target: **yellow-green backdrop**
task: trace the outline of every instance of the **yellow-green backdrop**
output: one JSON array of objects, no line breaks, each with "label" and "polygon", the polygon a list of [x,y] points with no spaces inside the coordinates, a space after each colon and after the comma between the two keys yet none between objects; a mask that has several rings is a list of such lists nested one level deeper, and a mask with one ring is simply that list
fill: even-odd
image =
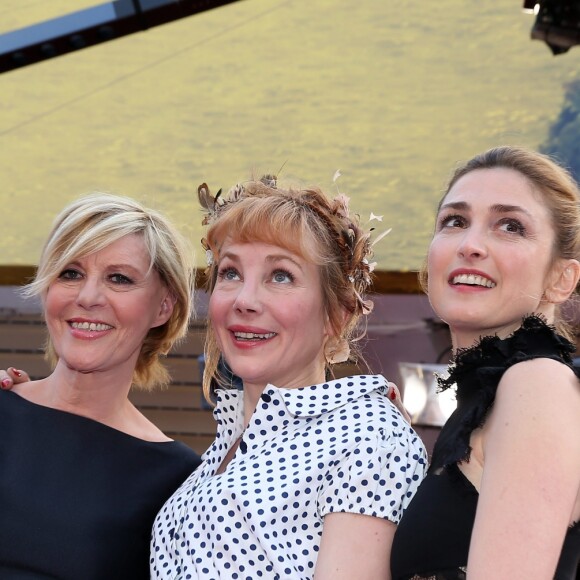
[{"label": "yellow-green backdrop", "polygon": [[[538,147],[561,108],[564,83],[578,76],[580,48],[554,58],[545,45],[528,37],[534,18],[521,12],[521,0],[441,0],[432,3],[425,0],[246,0],[75,53],[0,75],[0,265],[34,265],[53,216],[64,204],[80,194],[97,189],[130,195],[167,212],[196,243],[202,234],[195,193],[198,182],[207,181],[214,190],[262,172],[280,172],[282,179],[346,192],[364,220],[371,211],[384,216],[381,228],[393,227],[391,235],[377,246],[379,269],[409,271],[420,266],[432,225],[433,208],[450,170],[457,161],[495,144],[514,143]],[[0,33],[98,3],[94,0],[1,1]],[[335,185],[331,179],[338,168],[342,175]]]}]

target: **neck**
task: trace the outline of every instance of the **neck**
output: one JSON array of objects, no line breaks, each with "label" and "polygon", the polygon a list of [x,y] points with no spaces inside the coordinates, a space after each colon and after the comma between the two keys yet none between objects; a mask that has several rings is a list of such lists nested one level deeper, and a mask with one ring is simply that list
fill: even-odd
[{"label": "neck", "polygon": [[83,416],[116,428],[121,428],[126,417],[135,409],[128,399],[132,376],[124,376],[108,372],[81,373],[68,368],[59,361],[53,373],[48,377],[39,381],[19,385],[17,391],[25,397],[38,404]]},{"label": "neck", "polygon": [[[500,339],[504,339],[511,335],[521,326],[523,318],[500,327],[480,328],[458,327],[450,327],[451,336],[453,351],[455,352],[459,349],[469,348],[477,344],[482,337],[487,336],[492,336],[497,335]],[[538,311],[533,314],[542,315],[547,320],[548,324],[553,324],[554,320],[554,315],[550,316],[543,312]]]},{"label": "neck", "polygon": [[256,408],[261,395],[264,390],[266,385],[253,385],[244,383],[243,395],[244,407],[244,428],[249,424],[252,415]]}]

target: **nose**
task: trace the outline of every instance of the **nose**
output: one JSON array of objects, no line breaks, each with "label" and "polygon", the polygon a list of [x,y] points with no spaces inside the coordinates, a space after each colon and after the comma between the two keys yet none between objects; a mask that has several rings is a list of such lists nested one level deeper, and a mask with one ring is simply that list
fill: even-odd
[{"label": "nose", "polygon": [[81,282],[76,299],[77,304],[81,307],[87,309],[103,305],[105,301],[102,285],[96,278],[88,277]]},{"label": "nose", "polygon": [[244,281],[240,286],[235,298],[233,305],[234,310],[240,313],[257,313],[261,311],[262,302],[261,304],[260,291],[258,285],[254,284],[250,281]]},{"label": "nose", "polygon": [[467,258],[480,259],[486,257],[488,252],[486,239],[484,233],[479,231],[474,228],[468,228],[462,236],[458,250],[458,254],[463,258]]}]

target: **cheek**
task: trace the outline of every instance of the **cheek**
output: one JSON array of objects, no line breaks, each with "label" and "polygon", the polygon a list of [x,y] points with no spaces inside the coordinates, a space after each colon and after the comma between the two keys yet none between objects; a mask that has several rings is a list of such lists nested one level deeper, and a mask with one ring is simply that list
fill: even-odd
[{"label": "cheek", "polygon": [[440,299],[445,296],[444,292],[448,287],[445,273],[448,269],[447,262],[441,249],[441,245],[435,244],[431,245],[427,259],[427,293],[429,301],[435,310],[440,306]]},{"label": "cheek", "polygon": [[529,294],[533,289],[537,292],[539,288],[543,291],[549,282],[552,263],[551,255],[542,256],[539,252],[533,253],[524,253],[509,255],[505,254],[510,260],[503,260],[501,263],[506,280],[512,281],[523,293],[527,287]]},{"label": "cheek", "polygon": [[215,328],[220,325],[216,323],[223,322],[227,308],[227,306],[223,298],[219,294],[214,293],[210,297],[208,308],[208,315],[215,329]]},{"label": "cheek", "polygon": [[449,253],[449,243],[444,243],[446,242],[439,237],[441,236],[436,236],[431,242],[428,249],[427,260],[429,265],[436,264],[442,260],[445,255]]},{"label": "cheek", "polygon": [[161,291],[156,290],[145,293],[138,299],[132,299],[130,294],[119,296],[122,300],[129,314],[137,320],[144,319],[145,324],[152,324],[167,313],[167,320],[170,316],[172,311],[168,308],[163,308],[162,306],[164,295]]},{"label": "cheek", "polygon": [[210,296],[208,307],[208,316],[212,318],[214,317],[216,313],[217,303],[217,299],[215,293]]},{"label": "cheek", "polygon": [[438,254],[436,250],[434,251],[430,250],[427,259],[427,277],[428,289],[430,293],[435,287],[438,281],[438,275],[441,269],[438,258]]},{"label": "cheek", "polygon": [[320,336],[327,334],[330,324],[324,310],[322,304],[315,303],[304,301],[306,302],[296,304],[294,309],[288,312],[288,317],[292,318],[299,329],[303,329],[305,332],[318,340]]},{"label": "cheek", "polygon": [[432,241],[429,247],[427,257],[427,264],[428,276],[435,278],[447,272],[456,256],[456,244],[450,239],[444,239],[436,236]]},{"label": "cheek", "polygon": [[59,314],[67,300],[66,299],[62,292],[50,287],[46,295],[43,300],[43,308],[47,324],[49,324],[53,318]]},{"label": "cheek", "polygon": [[142,338],[143,332],[149,330],[153,319],[153,312],[151,303],[142,300],[140,301],[135,297],[134,301],[119,300],[109,301],[111,309],[111,314],[125,330],[130,332],[132,336]]}]

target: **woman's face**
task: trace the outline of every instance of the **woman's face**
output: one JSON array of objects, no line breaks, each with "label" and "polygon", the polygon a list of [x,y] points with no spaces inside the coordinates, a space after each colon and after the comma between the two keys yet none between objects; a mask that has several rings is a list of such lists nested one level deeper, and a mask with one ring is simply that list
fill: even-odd
[{"label": "woman's face", "polygon": [[523,316],[535,312],[550,316],[552,307],[542,300],[550,278],[555,237],[549,210],[524,176],[514,170],[497,168],[472,171],[458,180],[448,193],[437,216],[436,230],[430,246],[428,258],[428,284],[430,301],[437,314],[450,325],[457,346],[468,346],[481,335],[497,333],[501,336],[507,335],[520,325]]},{"label": "woman's face", "polygon": [[329,333],[327,319],[324,309],[320,275],[318,267],[284,248],[260,242],[237,243],[229,239],[221,247],[218,265],[218,278],[209,303],[210,320],[220,349],[233,372],[244,380],[244,386],[253,385],[263,388],[267,383],[286,388],[306,386],[324,381],[325,375],[324,344]]},{"label": "woman's face", "polygon": [[143,240],[139,235],[128,235],[97,252],[68,264],[48,289],[44,302],[46,320],[51,339],[59,359],[59,364],[83,373],[92,373],[110,371],[132,374],[144,339],[151,327],[163,325],[172,313],[173,301],[167,289],[162,283],[156,271],[149,269],[150,258]]}]

